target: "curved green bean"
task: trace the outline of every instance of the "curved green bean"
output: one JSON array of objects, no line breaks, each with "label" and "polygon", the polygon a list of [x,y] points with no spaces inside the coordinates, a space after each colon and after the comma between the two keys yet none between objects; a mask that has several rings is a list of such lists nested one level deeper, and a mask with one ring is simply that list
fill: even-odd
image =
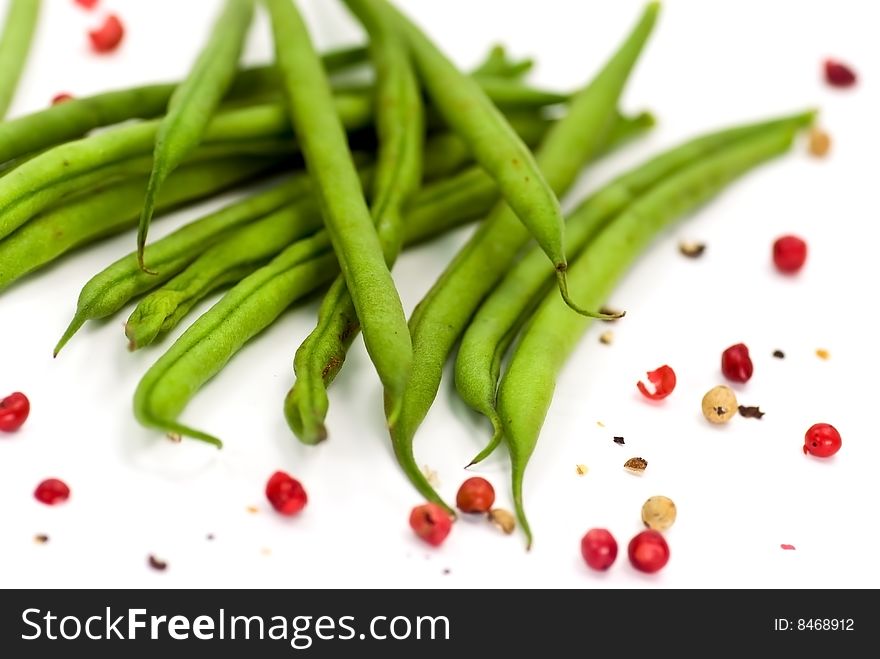
[{"label": "curved green bean", "polygon": [[[572,266],[571,277],[587,294],[589,304],[601,304],[636,257],[663,228],[717,195],[728,184],[752,168],[788,150],[797,131],[794,127],[778,127],[752,136],[700,161],[660,182],[657,186],[635,201],[592,241]],[[534,449],[554,392],[556,376],[590,323],[589,319],[570,314],[553,296],[547,296],[524,331],[498,388],[498,408],[511,457],[514,504],[519,522],[531,547],[532,535],[524,509],[522,487],[525,468]]]},{"label": "curved green bean", "polygon": [[331,91],[300,14],[291,0],[266,0],[272,22],[278,66],[283,78],[292,123],[322,207],[325,223],[363,329],[365,343],[387,395],[389,415],[394,418],[409,374],[412,350],[403,307],[385,260],[381,243],[368,208],[342,125],[334,112]]},{"label": "curved green bean", "polygon": [[105,318],[114,314],[132,299],[161,285],[188,266],[207,248],[228,236],[237,229],[271,213],[311,192],[311,183],[306,175],[296,175],[264,192],[253,195],[189,224],[147,247],[147,255],[155,266],[162,268],[158,275],[145,274],[138,266],[136,251],[115,262],[89,280],[81,291],[73,319],[55,348],[55,356],[87,321]]},{"label": "curved green bean", "polygon": [[[287,246],[320,229],[322,224],[320,210],[313,196],[309,194],[292,204],[239,228],[206,250],[180,273],[142,299],[135,308],[125,325],[125,333],[129,341],[129,350],[136,350],[151,344],[159,337],[167,335],[199,301],[215,290],[240,281],[264,265]],[[327,240],[324,250],[331,246]]]},{"label": "curved green bean", "polygon": [[[493,452],[502,440],[501,421],[495,408],[496,392],[502,360],[520,328],[553,283],[546,275],[542,254],[537,250],[532,250],[511,271],[483,303],[463,336],[455,364],[455,384],[459,395],[466,404],[489,419],[493,428],[493,437],[489,444],[470,464],[476,464]],[[640,196],[668,176],[738,142],[770,129],[788,125],[795,128],[808,124],[812,119],[812,114],[808,113],[723,130],[699,137],[665,152],[604,186],[584,202],[567,223],[569,258],[574,259],[609,221]]]},{"label": "curved green bean", "polygon": [[417,27],[385,0],[371,0],[394,17],[407,38],[423,82],[434,104],[450,127],[459,134],[472,150],[477,161],[495,178],[506,202],[548,256],[556,270],[561,294],[568,301],[565,270],[567,266],[564,245],[564,220],[554,189],[530,151],[475,81],[461,73]]},{"label": "curved green bean", "polygon": [[[421,183],[424,134],[424,115],[419,88],[405,44],[391,22],[367,0],[345,0],[346,4],[365,27],[370,37],[370,52],[377,74],[375,104],[379,146],[376,173],[373,184],[371,211],[386,262],[390,268],[396,260],[402,245],[403,234],[401,225],[403,209]],[[329,403],[324,382],[326,365],[345,358],[345,337],[352,334],[349,328],[358,325],[356,310],[344,278],[337,278],[325,296],[318,313],[317,325],[297,350],[294,362],[296,381],[285,401],[284,410],[288,424],[301,441],[314,445],[327,438],[323,422]]]},{"label": "curved green bean", "polygon": [[11,103],[26,62],[38,21],[41,4],[41,0],[10,0],[0,40],[0,88],[0,122],[5,117]]},{"label": "curved green bean", "polygon": [[[146,177],[113,184],[97,194],[91,193],[75,198],[65,205],[47,211],[0,242],[0,291],[25,275],[44,266],[70,251],[135,226],[139,214],[142,192]],[[160,196],[158,207],[163,211],[215,194],[241,182],[248,180],[277,166],[274,161],[250,159],[232,159],[183,167],[177,176],[170,179],[166,192]]]},{"label": "curved green bean", "polygon": [[[8,235],[48,205],[40,195],[44,189],[98,169],[150,153],[157,133],[158,121],[150,121],[131,125],[125,125],[76,141],[57,146],[29,160],[0,178],[0,239]],[[247,144],[256,140],[272,140],[288,137],[290,132],[284,107],[280,105],[265,105],[223,112],[214,118],[204,136],[204,145],[222,143],[230,146],[239,145],[243,148],[253,148]],[[347,96],[337,99],[336,110],[349,129],[361,128],[369,123],[371,112],[369,100],[361,97]]]},{"label": "curved green bean", "polygon": [[171,97],[166,115],[160,123],[155,142],[153,169],[147,187],[143,210],[139,222],[137,241],[138,262],[141,268],[147,270],[144,261],[144,250],[157,195],[166,179],[201,142],[223,98],[232,84],[244,44],[254,13],[254,0],[227,0],[215,24],[208,42],[203,49],[185,81],[179,85]]},{"label": "curved green bean", "polygon": [[[399,453],[414,459],[413,442],[415,434],[435,398],[447,357],[481,302],[513,265],[530,236],[509,207],[502,205],[497,207],[447,268],[411,316],[410,325],[414,349],[413,370],[398,423],[391,427],[392,439]],[[593,158],[616,119],[616,105],[629,74],[649,35],[657,15],[657,6],[652,4],[646,10],[634,30],[612,58],[588,86],[574,97],[567,116],[551,129],[537,153],[539,165],[559,193],[563,193],[571,184],[584,164]],[[439,498],[425,478],[413,485],[426,497],[435,501]]]}]

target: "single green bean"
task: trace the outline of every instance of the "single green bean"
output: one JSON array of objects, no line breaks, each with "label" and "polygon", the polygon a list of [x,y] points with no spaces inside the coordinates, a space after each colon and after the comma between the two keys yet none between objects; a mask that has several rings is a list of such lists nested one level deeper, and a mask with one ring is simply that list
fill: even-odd
[{"label": "single green bean", "polygon": [[[319,289],[337,276],[339,267],[326,232],[322,230],[310,238],[293,244],[267,265],[248,276],[227,292],[219,302],[195,322],[150,369],[139,385],[134,402],[136,416],[143,425],[220,445],[216,436],[182,425],[177,418],[191,399],[206,382],[217,374],[235,353],[277,319],[292,304]],[[462,224],[466,219],[436,208],[434,213],[409,213],[403,225],[407,245],[416,244]],[[419,207],[418,196],[412,204]]]},{"label": "single green bean", "polygon": [[[502,205],[497,207],[447,268],[410,317],[410,328],[414,347],[413,372],[405,394],[403,407],[397,423],[391,427],[392,439],[399,455],[406,456],[406,461],[415,462],[413,442],[416,431],[433,403],[447,358],[482,300],[513,265],[530,236],[509,207]],[[569,187],[584,164],[593,158],[615,122],[617,102],[627,79],[650,33],[658,11],[657,4],[651,4],[622,46],[588,86],[574,97],[566,117],[556,124],[542,143],[537,155],[539,164],[558,193],[562,194]],[[413,484],[428,500],[439,501],[438,496],[425,478]]]},{"label": "single green bean", "polygon": [[[379,146],[376,173],[373,185],[371,211],[387,266],[392,267],[402,246],[403,234],[401,224],[404,207],[421,183],[424,134],[424,114],[419,87],[404,40],[384,13],[375,11],[374,5],[367,0],[345,0],[346,4],[364,26],[370,38],[370,55],[377,73],[375,104]],[[344,277],[340,277],[332,284],[319,309],[317,325],[297,351],[293,365],[298,379],[285,400],[284,409],[288,424],[301,441],[314,445],[327,438],[323,421],[329,404],[323,377],[326,366],[339,353],[340,339],[358,316]]]},{"label": "single green bean", "polygon": [[[589,304],[601,304],[638,255],[662,229],[715,196],[736,178],[760,164],[787,151],[792,143],[796,129],[789,127],[763,132],[704,159],[664,180],[624,210],[583,252],[573,266],[571,276],[587,294]],[[555,389],[556,376],[590,323],[589,319],[570,314],[552,297],[546,297],[524,330],[498,389],[498,408],[511,457],[513,495],[516,515],[531,547],[532,535],[524,509],[522,488],[524,471],[535,446]]]},{"label": "single green bean", "polygon": [[[423,82],[434,104],[449,126],[460,135],[472,150],[476,159],[496,180],[506,202],[545,252],[556,270],[561,294],[568,301],[565,270],[567,266],[564,245],[564,218],[552,185],[547,179],[530,151],[475,81],[461,73],[421,31],[386,0],[371,0],[394,17],[406,35]],[[590,316],[594,313],[578,309]]]},{"label": "single green bean", "polygon": [[[157,133],[158,121],[150,121],[131,125],[125,125],[80,140],[55,147],[28,161],[0,178],[0,238],[5,237],[47,206],[41,201],[40,192],[46,188],[97,169],[150,153]],[[223,112],[212,121],[204,137],[204,144],[221,142],[229,146],[240,145],[244,146],[255,140],[273,140],[289,136],[290,132],[283,105],[265,105]],[[361,128],[369,123],[371,112],[369,99],[345,96],[337,99],[336,110],[349,129]]]},{"label": "single green bean", "polygon": [[[496,392],[501,363],[511,343],[537,303],[544,297],[553,281],[546,276],[542,254],[532,249],[527,256],[517,264],[484,302],[472,320],[462,339],[455,365],[455,382],[457,391],[466,404],[489,419],[493,428],[493,437],[489,444],[470,464],[478,463],[494,451],[502,439],[501,421],[495,408]],[[783,126],[799,127],[812,122],[812,112],[723,130],[699,137],[663,153],[606,185],[586,200],[567,223],[569,259],[577,258],[594,236],[628,205],[667,177],[731,145],[772,128]]]},{"label": "single green bean", "polygon": [[9,6],[0,39],[0,87],[0,122],[4,118],[10,106],[26,62],[38,21],[41,4],[41,0],[10,0]]},{"label": "single green bean", "polygon": [[[111,185],[97,194],[86,194],[72,200],[69,204],[52,209],[41,215],[0,242],[0,292],[23,276],[44,266],[70,251],[135,226],[139,214],[142,191],[146,181],[145,177],[132,179]],[[215,194],[232,186],[250,179],[277,166],[274,161],[250,159],[233,159],[183,167],[177,176],[170,179],[167,191],[159,198],[159,208],[163,211]]]},{"label": "single green bean", "polygon": [[[142,299],[131,314],[125,326],[130,350],[137,350],[149,345],[172,330],[198,302],[215,290],[240,281],[267,263],[287,246],[319,230],[322,224],[320,210],[314,197],[309,194],[291,204],[240,228],[206,250],[180,273]],[[323,250],[330,247],[329,240]]]},{"label": "single green bean", "polygon": [[277,62],[283,78],[292,123],[320,202],[326,226],[362,326],[366,346],[385,389],[389,403],[389,415],[394,418],[409,374],[412,349],[404,311],[384,256],[381,243],[368,208],[342,125],[334,111],[331,90],[304,23],[292,0],[267,0],[274,33]]},{"label": "single green bean", "polygon": [[[297,381],[285,402],[285,414],[291,427],[300,439],[308,443],[313,443],[324,434],[324,422],[329,404],[326,391],[344,364],[348,349],[359,331],[356,314],[350,312],[337,315],[331,331],[325,331],[319,342],[310,348],[309,362],[304,362],[305,343],[297,353]],[[407,213],[407,222],[444,228],[443,215],[451,215],[470,221],[484,216],[499,199],[499,191],[495,182],[481,167],[473,167],[458,175],[423,188]],[[644,113],[632,118],[620,118],[602,152],[620,145],[654,125],[651,114]],[[303,377],[312,379],[308,383],[309,395],[303,398],[301,381]]]},{"label": "single green bean", "polygon": [[[142,86],[73,99],[25,116],[0,124],[0,164],[83,136],[95,129],[138,118],[151,119],[163,114],[179,83],[170,83]],[[265,66],[239,71],[226,99],[234,102],[263,95],[278,87],[278,73],[274,66]],[[341,71],[366,61],[367,54],[365,47],[357,46],[326,52],[322,58],[328,71]]]},{"label": "single green bean", "polygon": [[139,222],[137,246],[139,264],[142,269],[147,270],[143,257],[150,223],[159,191],[167,178],[201,142],[223,98],[232,85],[246,37],[253,17],[255,7],[254,0],[226,0],[223,10],[217,19],[208,42],[202,50],[188,76],[171,97],[166,116],[162,119],[156,136],[153,167],[147,187],[143,210]]},{"label": "single green bean", "polygon": [[296,175],[265,191],[251,196],[180,228],[147,248],[147,255],[154,266],[161,269],[158,275],[145,274],[138,266],[136,251],[115,262],[89,280],[80,293],[75,314],[54,352],[56,356],[77,331],[88,321],[109,317],[117,312],[132,299],[162,285],[189,265],[207,248],[230,235],[238,228],[276,211],[289,203],[310,193],[312,184],[306,175]]}]

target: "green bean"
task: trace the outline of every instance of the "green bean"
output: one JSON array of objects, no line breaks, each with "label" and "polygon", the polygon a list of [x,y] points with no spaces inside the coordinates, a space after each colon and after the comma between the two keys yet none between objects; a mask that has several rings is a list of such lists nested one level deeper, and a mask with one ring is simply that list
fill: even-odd
[{"label": "green bean", "polygon": [[[79,98],[0,124],[0,164],[83,136],[95,129],[138,118],[147,119],[158,117],[166,111],[170,99],[179,83],[142,86]],[[274,66],[264,66],[240,71],[226,97],[229,101],[238,101],[262,95],[268,91],[277,89],[278,73]],[[322,57],[327,71],[340,71],[365,61],[367,55],[364,47],[357,46],[328,52]]]},{"label": "green bean", "polygon": [[[98,194],[86,194],[72,200],[69,204],[47,211],[0,242],[0,292],[21,277],[44,266],[70,251],[135,226],[139,212],[142,190],[147,181],[145,176],[110,185]],[[188,166],[180,170],[179,175],[170,179],[167,191],[159,198],[159,208],[163,211],[222,191],[235,184],[251,179],[276,165],[273,161],[250,159],[234,159]]]},{"label": "green bean", "polygon": [[[718,194],[730,182],[761,163],[788,150],[797,131],[791,127],[782,127],[756,134],[665,179],[622,212],[583,252],[573,266],[571,276],[587,294],[589,304],[601,304],[635,258],[663,228]],[[498,394],[498,408],[511,457],[514,504],[519,522],[531,547],[532,535],[524,510],[522,487],[524,471],[535,446],[554,392],[556,376],[591,320],[570,314],[552,297],[546,297],[522,335],[500,384]]]},{"label": "green bean", "polygon": [[412,349],[404,311],[384,256],[382,246],[364,197],[342,125],[334,111],[331,92],[325,74],[315,53],[305,24],[292,0],[267,0],[274,33],[277,62],[283,78],[292,123],[318,196],[327,229],[362,326],[366,347],[386,391],[390,417],[394,418],[409,373]]},{"label": "green bean", "polygon": [[[414,462],[413,438],[436,396],[446,359],[482,300],[513,265],[530,236],[514,214],[506,205],[497,207],[447,268],[410,317],[410,328],[414,347],[413,372],[405,394],[403,408],[396,425],[391,427],[392,439],[399,454]],[[657,13],[657,6],[652,4],[619,50],[591,83],[574,97],[566,117],[555,125],[543,142],[537,154],[539,165],[560,194],[568,188],[584,164],[592,159],[616,119],[617,100],[649,34]],[[425,478],[413,483],[421,494],[434,501],[440,499]]]},{"label": "green bean", "polygon": [[[564,218],[553,189],[530,151],[475,81],[462,74],[420,30],[385,0],[372,0],[393,16],[406,35],[423,82],[434,104],[450,127],[459,134],[472,150],[477,161],[495,178],[506,202],[545,252],[556,270],[561,294],[568,300],[566,281],[566,260],[564,248]],[[577,310],[591,315],[587,310]]]},{"label": "green bean", "polygon": [[[150,153],[157,133],[158,122],[150,121],[137,124],[121,126],[83,139],[58,146],[28,161],[0,178],[0,238],[7,236],[47,205],[39,193],[44,189],[97,169]],[[290,135],[285,110],[281,105],[267,105],[223,112],[211,122],[204,138],[204,144],[220,143],[246,146],[250,141],[277,139]],[[336,110],[350,129],[361,128],[369,122],[371,113],[368,99],[346,96],[338,99]]]},{"label": "green bean", "polygon": [[264,265],[291,243],[302,239],[321,228],[320,210],[312,195],[307,195],[294,203],[240,228],[206,250],[180,273],[140,301],[126,323],[125,332],[129,340],[129,350],[136,350],[151,344],[158,338],[167,335],[199,301],[215,290],[239,281]]},{"label": "green bean", "polygon": [[[334,279],[340,271],[326,231],[321,231],[310,238],[293,244],[266,266],[258,270],[237,284],[213,307],[196,321],[155,364],[140,383],[135,398],[135,415],[143,425],[201,440],[220,446],[220,441],[215,436],[180,424],[178,417],[199,388],[218,373],[234,354],[277,319],[293,303],[317,290]],[[409,213],[403,225],[407,245],[416,244],[463,223],[466,219],[444,211],[435,205],[434,213]],[[413,203],[415,209],[420,205],[417,197]]]},{"label": "green bean", "polygon": [[41,4],[40,0],[10,0],[9,6],[0,39],[0,70],[3,74],[0,78],[0,122],[5,116],[11,103],[26,62],[38,21]]},{"label": "green bean", "polygon": [[[422,149],[424,138],[424,115],[419,88],[405,44],[391,22],[367,0],[345,0],[346,4],[365,27],[370,37],[370,52],[377,74],[375,105],[379,148],[371,209],[386,263],[392,267],[399,253],[403,236],[401,221],[403,209],[420,184],[422,169]],[[296,352],[294,367],[297,376],[296,383],[286,399],[284,407],[288,424],[300,440],[314,445],[327,438],[324,422],[328,403],[323,377],[326,364],[339,352],[340,339],[355,322],[358,315],[344,278],[338,278],[331,286],[319,309],[317,325]]]},{"label": "green bean", "polygon": [[[496,390],[502,360],[520,328],[552,284],[545,271],[542,255],[537,249],[532,251],[513,268],[480,307],[463,336],[455,365],[455,382],[457,391],[466,404],[489,419],[493,428],[493,437],[490,443],[470,464],[478,463],[493,452],[502,440],[501,422],[495,409]],[[641,166],[621,176],[602,188],[585,201],[567,224],[569,258],[574,259],[607,223],[638,197],[667,177],[741,140],[775,127],[788,125],[795,128],[811,122],[813,114],[804,114],[720,131],[697,138],[657,156]]]},{"label": "green bean", "polygon": [[[290,426],[301,440],[312,443],[325,432],[324,422],[329,404],[326,390],[343,366],[347,352],[359,329],[356,314],[350,313],[338,315],[331,331],[325,331],[319,342],[310,348],[309,362],[304,363],[305,343],[297,355],[297,382],[285,402],[285,413]],[[485,215],[498,200],[499,192],[494,180],[481,168],[473,167],[458,175],[423,188],[407,214],[407,222],[427,226],[443,227],[443,216],[452,215],[467,220],[474,220]],[[632,137],[653,126],[654,120],[650,114],[642,114],[632,118],[623,118],[618,121],[607,146],[603,145],[602,151],[618,146]],[[303,397],[300,380],[306,377],[310,395]]]},{"label": "green bean", "polygon": [[153,167],[147,187],[143,210],[139,222],[137,246],[139,264],[142,269],[147,270],[144,260],[144,250],[157,195],[166,179],[201,142],[223,98],[232,84],[244,44],[254,13],[254,0],[226,0],[224,7],[213,28],[211,36],[184,82],[180,84],[171,97],[166,116],[162,119],[156,136]]},{"label": "green bean", "polygon": [[161,269],[158,275],[149,275],[138,268],[136,251],[115,262],[89,280],[81,291],[73,319],[55,349],[55,356],[87,321],[105,318],[114,314],[132,299],[163,284],[195,260],[203,250],[234,233],[236,229],[273,212],[310,192],[312,184],[306,175],[296,175],[265,191],[251,196],[189,224],[147,247],[147,255],[154,266]]}]

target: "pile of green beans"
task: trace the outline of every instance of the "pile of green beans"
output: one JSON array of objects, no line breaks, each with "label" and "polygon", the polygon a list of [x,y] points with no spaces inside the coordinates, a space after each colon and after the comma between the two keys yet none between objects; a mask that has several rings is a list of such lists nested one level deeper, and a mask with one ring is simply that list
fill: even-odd
[{"label": "pile of green beans", "polygon": [[[224,0],[213,29],[186,77],[180,82],[135,87],[78,98],[0,124],[0,290],[105,237],[137,229],[135,249],[94,275],[81,290],[72,319],[55,348],[55,356],[88,321],[108,318],[133,305],[124,330],[132,351],[158,342],[184,321],[199,302],[223,288],[219,301],[194,321],[144,375],[133,397],[134,416],[144,426],[221,446],[220,432],[200,430],[180,419],[192,397],[244,347],[293,306],[322,290],[315,328],[294,353],[295,381],[283,404],[286,421],[300,442],[315,446],[327,438],[328,390],[360,331],[381,384],[391,444],[400,468],[421,496],[454,514],[422,472],[415,457],[414,438],[435,399],[446,364],[456,343],[455,387],[463,402],[490,421],[492,436],[468,467],[483,460],[504,443],[510,453],[512,498],[519,525],[532,545],[523,492],[525,473],[551,403],[558,374],[593,319],[617,317],[598,312],[617,282],[660,232],[723,191],[732,181],[789,150],[796,135],[815,119],[812,111],[711,132],[663,152],[599,188],[564,219],[560,201],[586,166],[655,126],[652,114],[622,115],[620,99],[658,19],[659,5],[649,1],[629,35],[587,85],[573,93],[548,91],[523,82],[534,61],[514,59],[499,45],[468,75],[459,70],[431,39],[388,0],[341,0],[365,30],[369,44],[318,54],[295,0]],[[482,221],[407,320],[391,271],[402,250],[478,220]],[[0,121],[5,117],[25,66],[40,12],[39,0],[11,0],[0,40]],[[257,180],[264,186],[148,245],[148,231],[154,217]],[[241,68],[241,53],[256,12],[265,9],[271,21],[275,62],[254,68]],[[333,76],[362,66],[369,78]]]}]

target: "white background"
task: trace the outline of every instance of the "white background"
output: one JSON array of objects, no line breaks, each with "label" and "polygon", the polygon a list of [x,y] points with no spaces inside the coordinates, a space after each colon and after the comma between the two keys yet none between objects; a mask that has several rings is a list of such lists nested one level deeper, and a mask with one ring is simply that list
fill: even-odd
[{"label": "white background", "polygon": [[[50,351],[70,318],[79,289],[92,274],[134,247],[134,234],[120,236],[13,287],[0,298],[0,393],[22,390],[32,399],[32,416],[19,434],[0,437],[0,587],[76,586],[391,587],[733,587],[880,586],[877,564],[877,367],[876,315],[878,180],[877,4],[872,2],[726,1],[668,0],[656,32],[624,96],[626,110],[652,109],[661,123],[651,136],[593,168],[569,198],[573,200],[643,158],[700,131],[817,104],[834,141],[832,157],[822,162],[807,157],[804,146],[748,178],[654,245],[616,291],[612,305],[629,310],[611,346],[600,345],[594,327],[565,368],[524,488],[537,542],[527,554],[520,536],[505,537],[482,521],[463,519],[439,551],[416,541],[407,525],[408,510],[420,501],[393,462],[383,425],[378,382],[359,341],[332,392],[331,439],[319,448],[303,447],[289,434],[279,409],[292,380],[291,356],[314,322],[315,304],[288,314],[238,355],[186,410],[184,419],[225,439],[222,453],[193,441],[177,446],[135,424],[129,403],[137,380],[167,345],[133,355],[126,352],[121,323],[131,310],[85,329],[54,362]],[[103,58],[89,53],[85,34],[102,16],[77,9],[72,0],[46,0],[42,28],[13,113],[39,110],[59,91],[82,94],[181,76],[197,52],[219,1],[102,2],[122,16],[129,32],[120,52]],[[540,62],[533,79],[547,85],[572,88],[588,79],[632,26],[641,2],[454,0],[401,2],[463,67],[475,64],[492,42],[503,40],[517,55],[534,55]],[[487,426],[458,403],[448,376],[415,444],[419,462],[438,472],[441,493],[451,501],[466,472],[461,468],[487,438]],[[720,382],[719,359],[722,349],[741,340],[750,346],[755,364],[753,381],[736,389],[741,401],[767,411],[762,421],[737,418],[726,428],[710,428],[699,413],[702,393]],[[667,535],[673,557],[663,573],[639,575],[626,563],[625,545],[640,528],[641,502],[658,493],[678,503],[679,519]],[[411,310],[466,236],[464,231],[403,257],[395,273],[406,307]],[[300,477],[311,498],[306,512],[294,519],[281,519],[263,499],[264,482],[279,467]],[[337,2],[301,1],[320,45],[354,41],[360,33]],[[622,554],[609,573],[594,574],[581,563],[578,539],[592,526],[607,526],[618,539]],[[797,278],[780,277],[770,265],[770,244],[784,232],[798,232],[810,241],[809,265]],[[823,462],[801,455],[803,432],[819,420],[834,423],[844,436],[843,450]],[[679,387],[663,404],[653,405],[638,396],[635,381],[664,362],[676,368]],[[857,90],[831,91],[821,82],[820,63],[829,54],[852,62],[862,76]],[[48,508],[31,497],[37,482],[53,475],[68,481],[73,495],[66,505]],[[506,461],[498,456],[477,471],[495,483],[501,507],[509,507]],[[272,45],[262,16],[247,49],[249,62],[268,60]],[[154,239],[221,203],[217,201],[155,224]],[[686,260],[676,250],[679,239],[705,240],[709,248],[701,260]],[[623,472],[622,462],[637,455],[650,462],[642,478]],[[146,566],[151,552],[170,563],[164,574]],[[816,347],[831,351],[828,362],[815,357]],[[44,546],[32,541],[39,532],[51,536]],[[625,448],[611,442],[614,434],[626,437]]]}]

